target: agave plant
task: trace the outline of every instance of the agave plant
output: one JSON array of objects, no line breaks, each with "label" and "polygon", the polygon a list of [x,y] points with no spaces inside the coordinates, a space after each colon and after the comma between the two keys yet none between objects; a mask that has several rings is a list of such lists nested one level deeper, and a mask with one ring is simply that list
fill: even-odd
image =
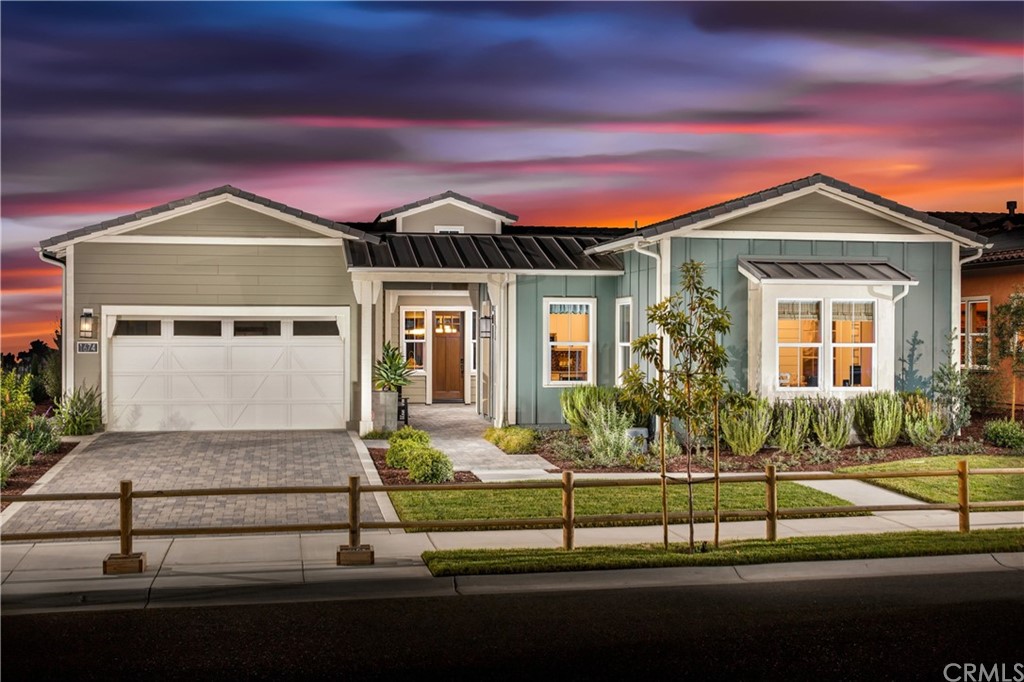
[{"label": "agave plant", "polygon": [[374,384],[377,389],[384,391],[394,391],[411,383],[410,377],[412,370],[399,348],[389,342],[385,342],[382,348],[381,357],[374,365]]}]

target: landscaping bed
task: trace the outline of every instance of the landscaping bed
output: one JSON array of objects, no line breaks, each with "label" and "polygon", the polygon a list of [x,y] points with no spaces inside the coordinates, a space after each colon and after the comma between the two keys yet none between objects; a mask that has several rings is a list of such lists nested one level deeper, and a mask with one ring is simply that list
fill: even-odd
[{"label": "landscaping bed", "polygon": [[[409,470],[389,467],[386,462],[386,448],[368,448],[369,452],[380,477],[384,485],[409,485],[418,483],[410,479]],[[454,483],[465,483],[480,482],[480,479],[470,472],[466,471],[454,471]]]},{"label": "landscaping bed", "polygon": [[30,464],[18,466],[7,480],[6,484],[0,492],[0,512],[16,500],[16,498],[28,491],[41,477],[76,447],[77,443],[71,442],[63,442],[55,452],[47,454],[37,453]]}]

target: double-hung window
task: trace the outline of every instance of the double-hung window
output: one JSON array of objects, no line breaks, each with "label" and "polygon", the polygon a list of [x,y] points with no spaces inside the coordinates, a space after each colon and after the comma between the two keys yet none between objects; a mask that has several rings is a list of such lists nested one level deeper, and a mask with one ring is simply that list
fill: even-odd
[{"label": "double-hung window", "polygon": [[423,370],[425,353],[426,337],[426,310],[404,310],[403,315],[403,322],[402,337],[404,354],[408,364],[413,370]]},{"label": "double-hung window", "polygon": [[543,383],[547,386],[556,386],[595,383],[594,357],[596,329],[596,299],[566,299],[544,298],[543,303],[543,331],[545,340],[543,358]]},{"label": "double-hung window", "polygon": [[633,339],[632,318],[632,298],[621,298],[616,300],[616,363],[615,368],[616,384],[621,385],[622,375],[631,364],[631,343]]},{"label": "double-hung window", "polygon": [[820,386],[822,345],[821,326],[823,302],[819,300],[779,300],[777,306],[778,335],[777,342],[777,379],[779,388],[811,388]]},{"label": "double-hung window", "polygon": [[989,354],[989,319],[990,299],[985,297],[963,299],[961,305],[961,330],[960,341],[961,361],[967,368],[987,369],[990,363]]},{"label": "double-hung window", "polygon": [[864,388],[874,386],[873,373],[875,349],[875,301],[849,301],[831,300],[832,330],[832,386],[836,388]]}]

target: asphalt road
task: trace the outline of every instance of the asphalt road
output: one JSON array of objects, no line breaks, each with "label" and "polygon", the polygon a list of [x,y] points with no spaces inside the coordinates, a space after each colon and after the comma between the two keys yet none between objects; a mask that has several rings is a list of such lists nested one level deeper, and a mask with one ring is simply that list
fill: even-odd
[{"label": "asphalt road", "polygon": [[[84,612],[6,616],[0,622],[0,669],[5,681],[67,679],[406,679],[518,679],[556,675],[564,679],[666,678],[710,680],[942,680],[947,664],[1004,664],[1008,682],[1014,677],[1014,663],[1024,661],[1024,572],[1008,572],[699,587],[428,598]],[[963,667],[946,668],[949,681],[959,682]]]}]

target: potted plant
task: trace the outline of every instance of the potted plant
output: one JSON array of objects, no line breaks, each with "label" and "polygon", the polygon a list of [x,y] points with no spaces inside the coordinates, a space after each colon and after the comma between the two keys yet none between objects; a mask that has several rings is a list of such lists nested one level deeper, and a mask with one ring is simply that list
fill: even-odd
[{"label": "potted plant", "polygon": [[398,401],[400,389],[410,384],[412,370],[398,347],[386,341],[382,348],[380,359],[375,362],[373,377],[375,390],[373,394],[372,419],[375,430],[398,430]]}]

